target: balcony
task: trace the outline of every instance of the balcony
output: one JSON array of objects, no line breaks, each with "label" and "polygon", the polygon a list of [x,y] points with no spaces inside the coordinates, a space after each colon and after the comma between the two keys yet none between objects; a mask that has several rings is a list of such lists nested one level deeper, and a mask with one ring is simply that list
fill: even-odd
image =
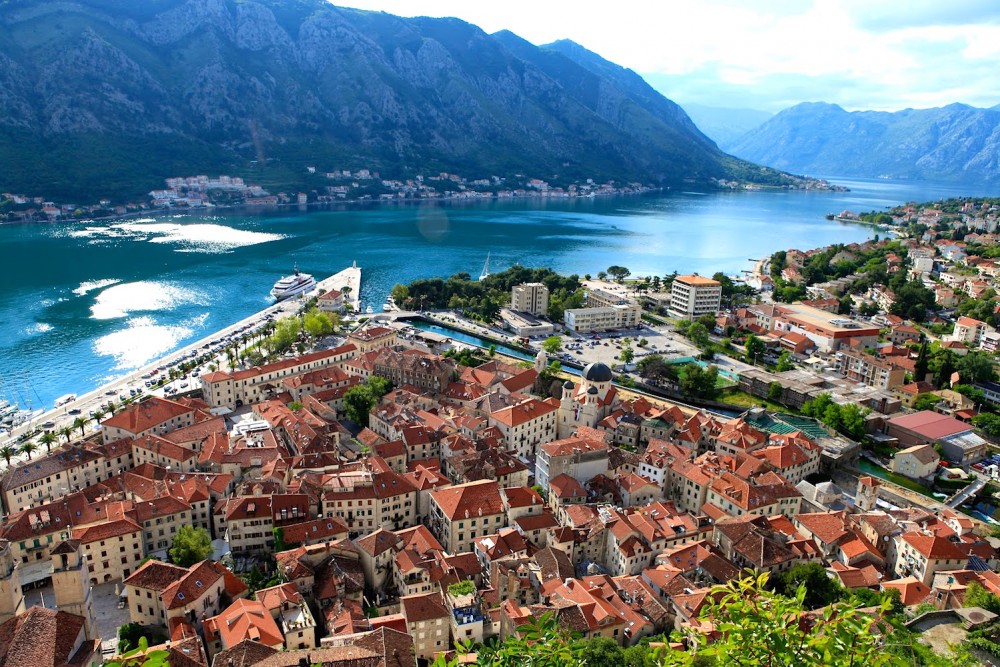
[{"label": "balcony", "polygon": [[483,622],[484,618],[479,607],[475,606],[457,608],[452,611],[457,625],[459,626]]}]

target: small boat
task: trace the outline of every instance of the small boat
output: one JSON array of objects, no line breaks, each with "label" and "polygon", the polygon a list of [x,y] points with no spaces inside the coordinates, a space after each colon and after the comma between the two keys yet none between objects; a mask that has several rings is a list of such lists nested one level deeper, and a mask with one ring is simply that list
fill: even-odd
[{"label": "small boat", "polygon": [[392,312],[395,308],[395,303],[393,298],[390,294],[386,300],[386,301],[382,306],[382,312]]},{"label": "small boat", "polygon": [[479,281],[482,281],[490,275],[489,267],[490,257],[491,253],[489,251],[483,268],[481,273],[479,277]]},{"label": "small boat", "polygon": [[370,315],[374,313],[373,309],[371,305],[367,305],[365,313]]}]

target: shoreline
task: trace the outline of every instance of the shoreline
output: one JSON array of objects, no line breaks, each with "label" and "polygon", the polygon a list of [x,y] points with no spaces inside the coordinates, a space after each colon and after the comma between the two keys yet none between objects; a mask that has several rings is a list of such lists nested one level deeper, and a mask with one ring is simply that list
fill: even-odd
[{"label": "shoreline", "polygon": [[[259,326],[271,318],[275,319],[297,313],[301,304],[331,288],[346,285],[351,287],[350,299],[355,309],[360,295],[362,269],[355,264],[317,282],[316,287],[301,298],[293,298],[271,304],[265,308],[146,363],[123,376],[105,383],[77,396],[75,400],[60,406],[49,409],[34,419],[11,430],[0,444],[17,446],[26,433],[36,433],[42,424],[52,420],[54,427],[45,430],[56,432],[63,426],[71,425],[76,416],[87,418],[93,423],[90,412],[109,401],[121,405],[120,395],[126,394],[137,385],[143,389],[129,399],[152,395],[154,390],[144,386],[143,375],[187,358],[200,351],[210,355],[211,341],[225,338],[231,335],[245,333],[242,328]],[[212,359],[205,362],[221,361],[218,354],[213,354]],[[12,466],[24,456],[19,453],[12,461]],[[70,414],[69,410],[79,410],[78,414]],[[91,428],[88,432],[92,434],[97,429]],[[197,378],[191,377],[190,382],[196,382]]]},{"label": "shoreline", "polygon": [[[193,208],[187,207],[150,208],[110,216],[75,218],[63,218],[47,220],[0,221],[0,225],[45,224],[103,222],[113,222],[151,215],[193,215],[203,212],[209,215],[216,210],[231,212],[242,211],[252,212],[294,210],[307,211],[311,208],[319,210],[329,210],[335,207],[353,208],[358,206],[365,207],[374,205],[446,202],[451,203],[458,202],[469,203],[523,200],[547,200],[562,201],[603,199],[620,196],[625,197],[641,196],[658,193],[680,191],[671,186],[642,186],[638,189],[624,189],[611,192],[593,192],[585,195],[569,194],[551,195],[541,191],[532,193],[501,195],[492,192],[488,195],[471,197],[459,194],[435,197],[393,197],[388,199],[374,198],[339,199],[328,201],[316,201],[303,203],[289,202],[270,204],[215,204]],[[753,193],[757,192],[790,190],[806,190],[823,193],[841,193],[850,191],[848,187],[831,184],[828,188],[814,189],[776,185],[746,185],[742,187],[726,187],[710,183],[701,185],[706,186],[705,191]]]}]

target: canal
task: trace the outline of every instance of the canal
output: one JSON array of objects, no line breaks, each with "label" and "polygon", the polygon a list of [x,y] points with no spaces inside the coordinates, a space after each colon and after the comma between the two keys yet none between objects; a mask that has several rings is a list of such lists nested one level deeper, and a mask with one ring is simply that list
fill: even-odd
[{"label": "canal", "polygon": [[483,348],[494,347],[497,352],[509,356],[528,361],[534,361],[535,356],[527,352],[456,329],[432,323],[422,319],[405,320],[407,324],[416,328],[446,336],[454,340]]}]

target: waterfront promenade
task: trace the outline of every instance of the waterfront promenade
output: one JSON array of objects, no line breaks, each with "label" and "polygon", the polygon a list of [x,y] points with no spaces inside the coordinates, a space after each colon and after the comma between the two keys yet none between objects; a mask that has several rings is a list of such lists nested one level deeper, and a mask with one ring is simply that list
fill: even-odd
[{"label": "waterfront promenade", "polygon": [[[262,325],[269,319],[275,320],[297,314],[307,300],[332,288],[339,290],[346,286],[351,289],[345,296],[345,303],[350,303],[356,312],[361,286],[362,269],[355,264],[319,282],[312,292],[284,301],[275,303],[252,315],[190,343],[123,376],[77,397],[75,401],[47,411],[27,424],[23,424],[14,429],[0,442],[0,446],[9,445],[16,446],[18,437],[37,428],[40,424],[52,422],[52,426],[44,430],[56,431],[65,426],[71,426],[76,417],[89,418],[90,413],[109,401],[119,404],[121,395],[129,396],[131,389],[146,391],[143,377],[158,369],[163,370],[167,365],[212,348],[212,342],[239,335]],[[229,366],[225,354],[220,354],[205,363],[214,363],[221,369]],[[11,460],[12,466],[25,458],[22,454]],[[92,432],[98,428],[92,420],[86,430]],[[193,376],[190,380],[192,387],[198,386],[198,379]]]}]

